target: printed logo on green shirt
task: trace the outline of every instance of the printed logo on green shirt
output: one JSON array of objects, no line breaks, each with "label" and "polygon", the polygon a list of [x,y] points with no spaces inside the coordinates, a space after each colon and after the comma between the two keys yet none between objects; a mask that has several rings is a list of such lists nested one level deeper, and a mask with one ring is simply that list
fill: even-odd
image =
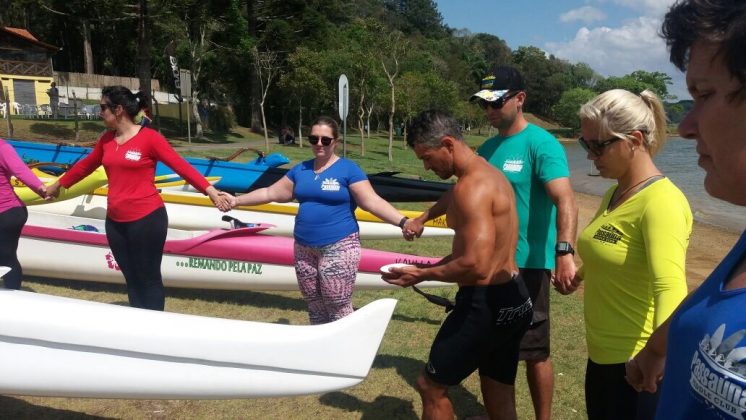
[{"label": "printed logo on green shirt", "polygon": [[518,173],[522,171],[524,164],[523,160],[517,159],[509,159],[504,162],[504,163],[502,168],[504,172],[513,172]]}]

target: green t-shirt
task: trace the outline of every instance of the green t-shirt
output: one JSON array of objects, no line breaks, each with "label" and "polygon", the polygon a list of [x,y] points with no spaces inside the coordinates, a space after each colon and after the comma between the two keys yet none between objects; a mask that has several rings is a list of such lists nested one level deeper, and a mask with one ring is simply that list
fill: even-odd
[{"label": "green t-shirt", "polygon": [[519,235],[516,256],[516,262],[519,268],[553,269],[555,265],[556,221],[556,207],[546,191],[545,184],[555,179],[570,176],[565,152],[559,141],[544,129],[529,123],[525,129],[514,135],[506,137],[498,135],[487,140],[478,148],[477,153],[503,172],[514,188],[519,224]]}]

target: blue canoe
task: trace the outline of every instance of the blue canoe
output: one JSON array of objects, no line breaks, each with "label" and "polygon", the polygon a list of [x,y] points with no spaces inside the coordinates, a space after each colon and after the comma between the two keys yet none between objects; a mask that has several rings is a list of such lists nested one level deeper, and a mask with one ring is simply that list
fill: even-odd
[{"label": "blue canoe", "polygon": [[[266,156],[262,155],[251,161],[243,163],[225,161],[217,159],[195,158],[185,158],[192,166],[205,176],[220,176],[220,181],[215,185],[219,189],[233,193],[246,192],[264,176],[267,169],[289,163],[289,159],[281,154],[273,153]],[[13,140],[7,140],[27,164],[42,162],[52,162],[65,165],[72,165],[90,153],[92,149],[88,147],[61,145]],[[159,162],[156,168],[155,176],[172,174],[173,170]],[[261,184],[269,185],[269,182],[261,182]]]},{"label": "blue canoe", "polygon": [[[215,185],[219,189],[233,193],[243,193],[270,185],[284,176],[289,169],[279,167],[290,162],[288,158],[279,153],[273,153],[266,156],[261,156],[250,162],[238,163],[215,159],[184,158],[205,176],[220,176],[221,180]],[[389,202],[426,202],[437,201],[439,197],[454,184],[450,183],[398,177],[396,172],[383,172],[367,175],[376,193]],[[86,147],[58,145],[43,143],[8,140],[27,163],[46,162],[54,162],[60,164],[73,164],[89,153],[91,149]],[[155,175],[173,174],[172,170],[159,162]]]}]

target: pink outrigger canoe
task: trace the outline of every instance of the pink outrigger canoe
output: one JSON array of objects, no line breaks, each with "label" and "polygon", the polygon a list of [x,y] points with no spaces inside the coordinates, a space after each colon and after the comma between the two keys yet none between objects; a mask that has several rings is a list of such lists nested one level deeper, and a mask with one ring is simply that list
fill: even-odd
[{"label": "pink outrigger canoe", "polygon": [[[161,268],[165,286],[176,287],[233,290],[297,290],[293,253],[294,241],[290,238],[262,235],[258,233],[273,226],[268,224],[255,224],[251,227],[227,230],[189,231],[169,229]],[[104,231],[104,220],[30,212],[28,221],[22,232],[18,253],[25,275],[123,284],[124,279],[110,251]],[[357,289],[398,288],[381,280],[380,267],[391,263],[432,264],[440,259],[385,251],[363,249],[356,284]],[[449,286],[446,282],[424,282],[417,286],[428,287]]]}]

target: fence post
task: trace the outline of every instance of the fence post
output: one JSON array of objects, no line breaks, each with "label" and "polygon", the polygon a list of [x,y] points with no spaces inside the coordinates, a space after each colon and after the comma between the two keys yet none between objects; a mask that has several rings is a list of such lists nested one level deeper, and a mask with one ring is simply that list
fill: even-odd
[{"label": "fence post", "polygon": [[7,87],[3,87],[3,92],[5,100],[6,110],[6,115],[7,127],[8,137],[13,137],[13,126],[11,120],[11,112],[10,105],[8,88]]},{"label": "fence post", "polygon": [[151,98],[153,102],[154,108],[154,113],[153,118],[154,116],[156,130],[161,133],[160,122],[158,104],[158,102],[156,98],[156,92],[153,88]]},{"label": "fence post", "polygon": [[79,119],[77,105],[77,101],[76,92],[73,90],[72,94],[73,100],[74,123],[75,127],[75,140],[77,143],[80,139],[79,132]]}]

